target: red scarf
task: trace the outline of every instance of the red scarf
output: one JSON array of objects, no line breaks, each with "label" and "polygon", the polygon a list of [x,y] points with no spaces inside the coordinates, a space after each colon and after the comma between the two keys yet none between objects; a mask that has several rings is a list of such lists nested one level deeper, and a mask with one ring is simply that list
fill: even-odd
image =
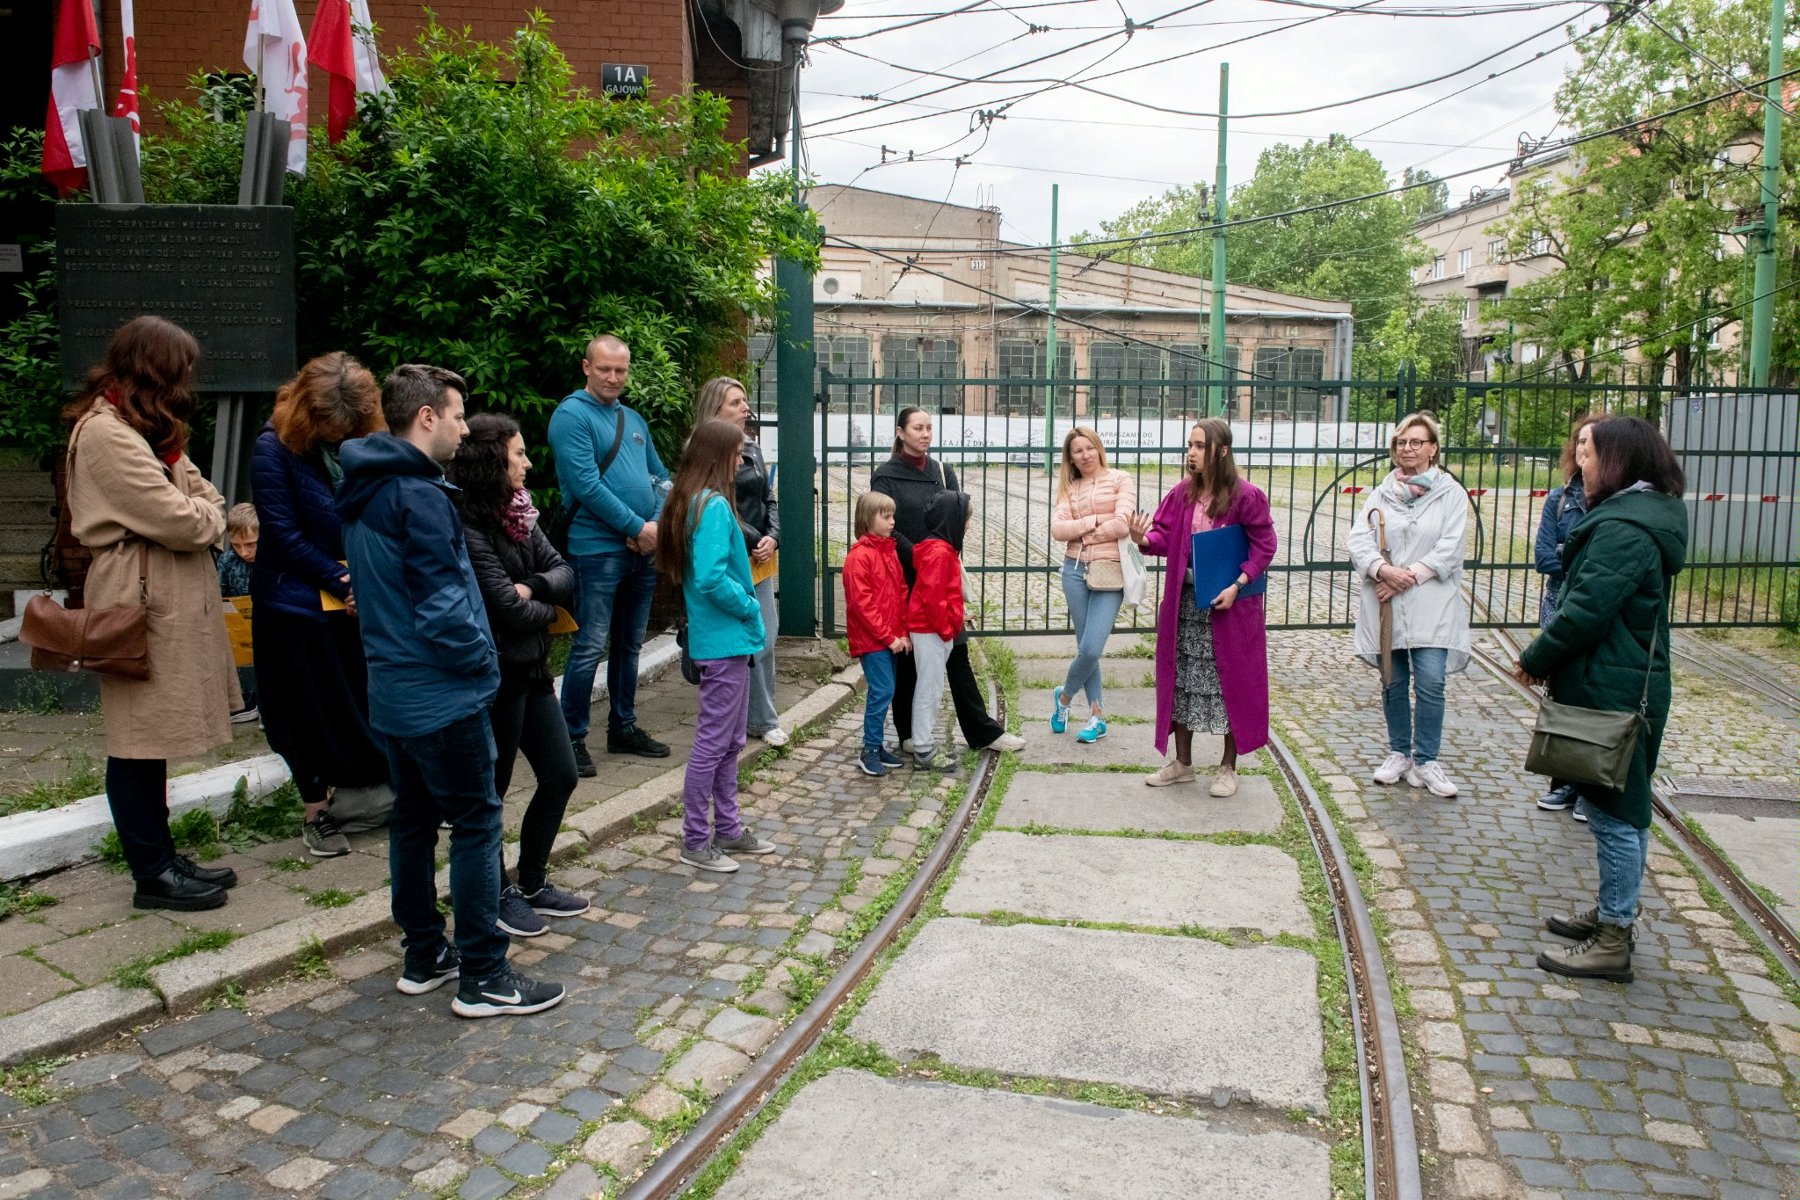
[{"label": "red scarf", "polygon": [[[157,454],[158,458],[168,466],[172,467],[178,463],[183,453],[183,448],[179,446],[171,450]],[[116,409],[123,410],[123,399],[116,389],[109,389],[105,394],[105,399]]]},{"label": "red scarf", "polygon": [[915,456],[902,448],[901,456],[908,464],[921,473],[925,472],[929,455],[921,455]]}]

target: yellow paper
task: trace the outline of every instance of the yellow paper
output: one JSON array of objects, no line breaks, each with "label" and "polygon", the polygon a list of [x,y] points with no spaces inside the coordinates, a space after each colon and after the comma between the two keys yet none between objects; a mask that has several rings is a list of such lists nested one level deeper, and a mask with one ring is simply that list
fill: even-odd
[{"label": "yellow paper", "polygon": [[579,625],[568,611],[561,606],[555,606],[556,618],[546,631],[551,635],[569,634],[578,631]]},{"label": "yellow paper", "polygon": [[252,602],[249,596],[225,598],[223,602],[223,617],[235,664],[240,667],[252,665],[252,638],[250,618],[252,610]]},{"label": "yellow paper", "polygon": [[[345,611],[346,607],[344,602],[329,592],[321,589],[320,594],[322,612]],[[347,566],[346,560],[339,560],[341,564]]]},{"label": "yellow paper", "polygon": [[753,560],[751,564],[751,576],[753,585],[757,585],[776,574],[778,567],[779,556],[775,553],[765,563],[758,563]]}]

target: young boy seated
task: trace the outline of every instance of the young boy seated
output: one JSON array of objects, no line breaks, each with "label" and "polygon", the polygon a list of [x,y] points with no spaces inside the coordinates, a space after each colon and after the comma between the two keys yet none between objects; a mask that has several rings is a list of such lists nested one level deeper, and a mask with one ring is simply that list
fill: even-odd
[{"label": "young boy seated", "polygon": [[[217,564],[221,593],[226,598],[247,596],[250,591],[252,565],[255,561],[259,534],[259,521],[254,505],[240,502],[227,512],[227,539],[230,547],[219,557]],[[244,707],[231,713],[231,723],[247,723],[259,719],[259,713],[252,696],[246,691]]]}]

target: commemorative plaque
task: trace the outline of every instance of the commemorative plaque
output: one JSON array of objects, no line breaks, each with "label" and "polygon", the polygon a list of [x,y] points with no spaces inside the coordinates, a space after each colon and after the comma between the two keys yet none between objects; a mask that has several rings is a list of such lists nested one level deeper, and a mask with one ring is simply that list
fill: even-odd
[{"label": "commemorative plaque", "polygon": [[193,334],[201,347],[196,391],[215,393],[273,393],[295,372],[295,275],[291,207],[62,204],[57,211],[60,340],[65,387],[77,390],[119,326],[138,315],[153,314],[169,319]]}]

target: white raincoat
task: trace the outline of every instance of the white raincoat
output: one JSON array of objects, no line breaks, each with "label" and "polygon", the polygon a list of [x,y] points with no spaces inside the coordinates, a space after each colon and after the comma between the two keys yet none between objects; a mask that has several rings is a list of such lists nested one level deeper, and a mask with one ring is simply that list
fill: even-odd
[{"label": "white raincoat", "polygon": [[1347,537],[1352,566],[1360,583],[1360,609],[1354,637],[1355,654],[1369,665],[1379,667],[1381,602],[1376,598],[1375,573],[1382,560],[1375,512],[1385,516],[1388,562],[1415,572],[1422,582],[1388,601],[1393,610],[1392,646],[1394,650],[1433,647],[1448,649],[1447,673],[1464,671],[1470,656],[1469,604],[1461,592],[1468,504],[1465,489],[1449,474],[1440,474],[1437,484],[1409,507],[1394,498],[1394,471],[1371,494]]}]

